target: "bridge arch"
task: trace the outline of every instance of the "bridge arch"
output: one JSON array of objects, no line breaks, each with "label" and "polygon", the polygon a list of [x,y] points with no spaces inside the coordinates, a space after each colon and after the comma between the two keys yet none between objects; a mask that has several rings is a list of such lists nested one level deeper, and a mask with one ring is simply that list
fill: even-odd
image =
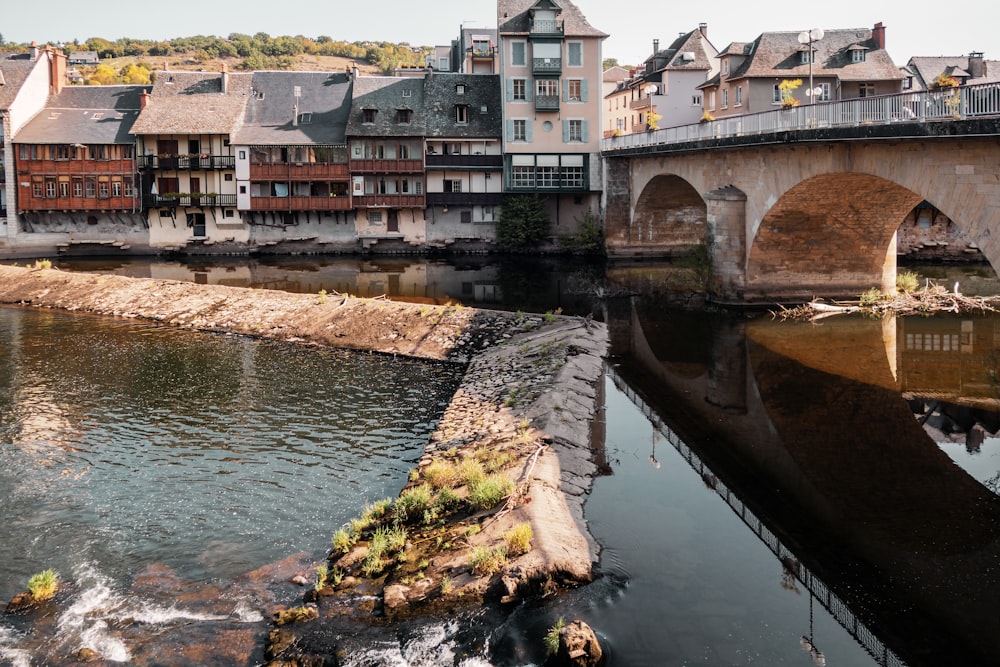
[{"label": "bridge arch", "polygon": [[687,251],[705,242],[707,210],[706,203],[696,188],[685,179],[675,174],[659,174],[652,177],[644,186],[637,198],[632,215],[631,229],[636,241],[660,253],[669,254]]},{"label": "bridge arch", "polygon": [[904,219],[925,197],[890,180],[867,173],[851,172],[834,172],[809,177],[784,192],[764,214],[757,227],[748,253],[746,295],[758,298],[780,293],[790,297],[788,285],[795,285],[796,296],[808,299],[815,295],[856,295],[872,287],[894,290],[896,274],[896,254],[895,233]]}]

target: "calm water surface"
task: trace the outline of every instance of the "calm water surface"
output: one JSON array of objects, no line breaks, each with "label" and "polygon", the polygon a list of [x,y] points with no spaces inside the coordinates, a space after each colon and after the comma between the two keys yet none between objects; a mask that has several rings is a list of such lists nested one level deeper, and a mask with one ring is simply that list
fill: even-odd
[{"label": "calm water surface", "polygon": [[[603,445],[594,453],[604,465],[585,506],[591,529],[603,548],[598,579],[591,585],[512,610],[477,609],[450,619],[392,629],[333,628],[352,665],[542,665],[541,636],[559,617],[584,619],[599,632],[610,652],[608,665],[996,665],[1000,633],[995,613],[1000,555],[1000,449],[997,380],[1000,319],[938,318],[881,322],[843,318],[814,326],[741,319],[668,306],[691,297],[649,289],[678,268],[649,264],[608,268],[547,262],[526,267],[474,258],[468,262],[367,261],[117,265],[100,270],[212,282],[376,294],[398,289],[405,298],[592,314],[610,324],[612,355],[604,385]],[[1,310],[0,383],[3,387],[0,496],[8,539],[0,547],[0,593],[10,598],[30,574],[49,566],[73,573],[90,591],[103,586],[133,599],[135,574],[165,564],[186,581],[222,583],[300,550],[320,557],[332,532],[365,502],[397,493],[456,379],[447,368],[313,350],[31,311]],[[0,662],[24,663],[34,629],[0,620]],[[255,603],[235,596],[212,613],[253,624]],[[615,281],[643,294],[640,298],[597,299]],[[150,623],[174,623],[162,608]]]}]

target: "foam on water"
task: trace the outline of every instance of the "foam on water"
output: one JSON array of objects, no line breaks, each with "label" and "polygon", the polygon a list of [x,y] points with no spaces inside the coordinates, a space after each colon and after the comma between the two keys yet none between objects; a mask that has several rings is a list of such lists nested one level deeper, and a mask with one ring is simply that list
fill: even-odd
[{"label": "foam on water", "polygon": [[[355,652],[346,659],[345,667],[439,667],[443,665],[455,664],[457,643],[455,637],[459,629],[458,623],[454,622],[430,625],[419,629],[415,635],[400,640],[396,643],[380,642],[362,651]],[[462,667],[492,667],[491,663],[480,657],[464,658],[458,665]]]}]

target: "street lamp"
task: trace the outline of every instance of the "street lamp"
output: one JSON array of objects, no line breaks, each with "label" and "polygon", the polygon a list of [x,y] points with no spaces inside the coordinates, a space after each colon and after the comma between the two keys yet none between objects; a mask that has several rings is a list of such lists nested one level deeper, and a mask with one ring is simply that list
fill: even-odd
[{"label": "street lamp", "polygon": [[813,44],[823,38],[824,34],[823,30],[817,27],[808,31],[804,31],[798,35],[799,44],[808,45],[809,83],[809,88],[806,93],[812,103],[817,93],[813,86],[813,78],[812,67],[814,55]]}]

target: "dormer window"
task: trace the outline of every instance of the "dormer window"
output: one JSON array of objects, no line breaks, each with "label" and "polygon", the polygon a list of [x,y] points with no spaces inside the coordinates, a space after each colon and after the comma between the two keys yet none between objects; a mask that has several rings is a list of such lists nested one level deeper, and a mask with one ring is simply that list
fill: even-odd
[{"label": "dormer window", "polygon": [[866,49],[863,47],[857,45],[850,48],[850,53],[851,63],[856,64],[865,62],[866,58]]},{"label": "dormer window", "polygon": [[468,123],[468,105],[456,105],[456,123],[464,125]]},{"label": "dormer window", "polygon": [[721,75],[729,75],[729,63],[728,59],[723,59],[721,62]]},{"label": "dormer window", "polygon": [[402,108],[397,110],[396,119],[397,124],[409,124],[411,121],[412,111],[411,109]]},{"label": "dormer window", "polygon": [[466,90],[466,88],[464,84],[460,84],[456,85],[455,90],[457,95],[464,95]]},{"label": "dormer window", "polygon": [[814,51],[810,49],[806,48],[799,52],[800,56],[800,64],[809,64],[814,62]]},{"label": "dormer window", "polygon": [[374,124],[376,116],[377,110],[370,108],[363,108],[362,111],[362,123],[367,124]]}]

